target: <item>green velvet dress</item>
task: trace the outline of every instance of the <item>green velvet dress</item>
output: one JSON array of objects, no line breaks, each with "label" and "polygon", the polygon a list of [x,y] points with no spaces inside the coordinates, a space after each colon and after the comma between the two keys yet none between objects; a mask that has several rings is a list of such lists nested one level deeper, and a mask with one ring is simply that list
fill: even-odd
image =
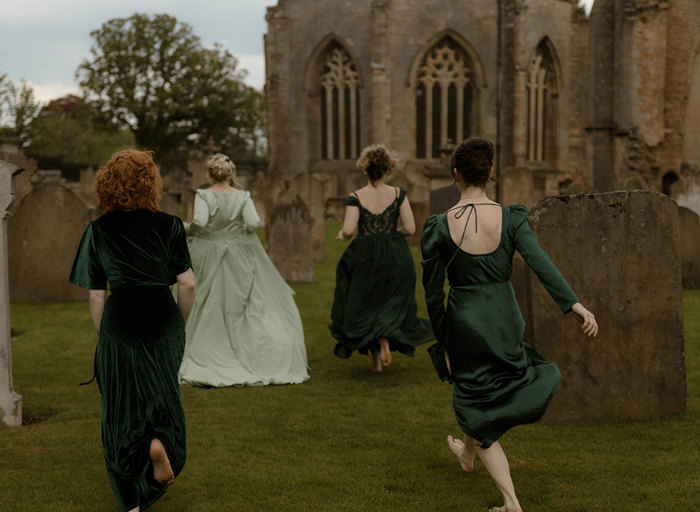
[{"label": "green velvet dress", "polygon": [[137,506],[144,510],[165,492],[166,485],[155,482],[149,452],[151,440],[158,437],[165,447],[176,477],[184,466],[186,455],[185,417],[181,402],[178,375],[185,344],[185,328],[182,316],[169,289],[178,275],[191,267],[183,224],[178,218],[160,212],[138,211],[129,212],[112,211],[90,223],[82,237],[70,275],[70,282],[89,289],[111,289],[103,313],[95,359],[95,372],[101,395],[103,452],[109,479],[121,511],[127,511]]},{"label": "green velvet dress", "polygon": [[[464,251],[451,239],[446,213],[430,216],[426,222],[421,240],[424,290],[429,314],[438,343],[429,349],[441,379],[454,383],[453,405],[460,428],[487,448],[513,426],[537,421],[545,412],[560,380],[559,368],[522,341],[525,325],[510,282],[514,250],[519,252],[564,313],[569,312],[578,299],[545,252],[540,247],[526,219],[528,211],[523,205],[481,207],[499,207],[502,211],[502,227],[500,243],[494,251],[484,254],[471,254]],[[476,223],[476,206],[468,205],[452,213],[473,215]],[[446,308],[444,300],[444,278],[449,280],[450,286]],[[451,374],[444,365],[444,349],[449,355]]]},{"label": "green velvet dress", "polygon": [[415,297],[416,275],[412,255],[404,237],[397,230],[400,208],[406,194],[403,189],[397,189],[397,198],[381,214],[374,214],[363,207],[357,197],[350,195],[345,204],[359,208],[358,234],[343,253],[336,270],[336,285],[329,328],[332,336],[338,340],[334,350],[335,356],[348,359],[354,350],[366,355],[373,344],[378,350],[378,337],[387,337],[391,348],[412,357],[416,346],[434,339],[429,320],[418,318]]}]

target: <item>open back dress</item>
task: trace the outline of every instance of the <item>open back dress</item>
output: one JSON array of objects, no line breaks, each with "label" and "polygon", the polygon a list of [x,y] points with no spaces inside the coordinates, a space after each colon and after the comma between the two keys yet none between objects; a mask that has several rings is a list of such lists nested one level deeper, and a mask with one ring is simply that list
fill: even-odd
[{"label": "open back dress", "polygon": [[[502,206],[489,204],[482,208],[501,208],[502,226],[499,245],[493,251],[483,254],[471,254],[461,249],[450,235],[446,212],[428,217],[421,239],[424,291],[429,314],[438,344],[430,349],[436,369],[443,365],[444,350],[449,354],[451,373],[444,367],[441,377],[454,383],[453,405],[460,429],[487,448],[513,426],[537,421],[546,411],[560,379],[559,369],[523,341],[525,325],[510,282],[514,252],[520,252],[564,314],[579,300],[538,242],[526,219],[529,210],[521,205]],[[477,205],[469,204],[450,210],[458,216],[467,214],[467,222],[476,222],[478,230]],[[447,277],[450,286],[446,308],[444,301],[444,282]]]},{"label": "open back dress", "polygon": [[185,345],[185,327],[182,315],[169,289],[179,275],[191,267],[184,227],[179,218],[160,212],[139,210],[130,212],[111,211],[89,224],[81,239],[69,280],[82,287],[101,290],[110,288],[103,312],[95,358],[95,374],[101,394],[103,452],[109,479],[121,511],[127,511],[138,506],[144,510],[162,495],[167,486],[154,481],[149,449],[152,438],[158,438],[165,446],[175,477],[182,471],[186,456],[185,417],[181,402],[178,373]]},{"label": "open back dress", "polygon": [[366,209],[355,195],[349,195],[344,204],[357,207],[360,212],[357,235],[343,253],[336,270],[336,285],[331,315],[332,322],[329,326],[331,334],[337,341],[334,352],[339,358],[349,358],[354,350],[366,354],[372,344],[378,345],[378,337],[386,337],[391,349],[412,356],[417,345],[434,339],[429,320],[418,318],[415,296],[416,276],[412,255],[403,235],[397,231],[400,207],[407,193],[402,189],[397,188],[396,199],[381,213],[375,214]]}]

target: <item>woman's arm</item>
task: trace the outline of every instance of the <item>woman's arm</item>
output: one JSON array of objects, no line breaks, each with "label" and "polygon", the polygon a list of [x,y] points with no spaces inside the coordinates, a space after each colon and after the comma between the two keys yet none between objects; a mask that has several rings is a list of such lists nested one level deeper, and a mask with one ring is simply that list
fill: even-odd
[{"label": "woman's arm", "polygon": [[242,213],[243,220],[247,227],[250,232],[255,231],[260,225],[260,221],[259,216],[256,210],[253,202],[250,196],[248,196],[245,203],[243,208]]},{"label": "woman's arm", "polygon": [[400,221],[401,223],[398,229],[399,233],[406,236],[410,236],[414,234],[416,229],[415,225],[415,221],[409,201],[407,195],[401,204],[400,209]]},{"label": "woman's arm", "polygon": [[176,276],[178,286],[177,299],[178,306],[185,322],[187,322],[187,320],[191,311],[194,299],[195,289],[195,277],[191,268],[186,271]]},{"label": "woman's arm", "polygon": [[351,239],[357,227],[359,219],[359,209],[357,206],[347,205],[346,209],[343,227],[341,229],[336,237],[336,240],[346,240]]},{"label": "woman's arm", "polygon": [[433,330],[437,340],[441,345],[446,346],[447,342],[447,320],[444,299],[445,268],[440,254],[437,229],[435,215],[427,219],[421,238],[422,265],[423,269],[422,283],[424,288],[426,305]]},{"label": "woman's arm", "polygon": [[106,297],[106,290],[98,289],[91,289],[89,292],[89,308],[95,330],[99,335]]}]

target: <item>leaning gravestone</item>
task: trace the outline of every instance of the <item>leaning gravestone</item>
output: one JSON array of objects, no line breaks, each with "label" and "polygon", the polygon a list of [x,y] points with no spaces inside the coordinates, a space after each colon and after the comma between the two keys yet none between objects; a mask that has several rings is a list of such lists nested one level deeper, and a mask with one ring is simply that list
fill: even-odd
[{"label": "leaning gravestone", "polygon": [[6,222],[8,211],[13,201],[12,184],[13,176],[19,173],[21,169],[14,165],[0,160],[0,218],[2,222],[0,229],[0,361],[0,418],[7,426],[22,426],[22,397],[13,391],[11,344],[11,333],[9,307],[8,272],[7,261]]},{"label": "leaning gravestone", "polygon": [[572,314],[563,316],[532,272],[527,273],[528,317],[532,344],[549,359],[557,363],[562,373],[562,381],[544,420],[556,422],[577,422],[657,418],[685,412],[686,397],[678,207],[670,198],[657,192],[639,191],[622,191],[608,193],[571,196],[541,200],[531,211],[528,219],[540,242],[577,294],[583,304],[595,314],[600,330],[597,338],[586,338]]},{"label": "leaning gravestone", "polygon": [[289,282],[314,282],[314,261],[312,245],[312,223],[307,206],[299,196],[295,196],[291,201],[282,201],[273,207],[269,214],[267,221],[267,244],[270,258],[284,279]]},{"label": "leaning gravestone", "polygon": [[700,288],[700,218],[696,212],[690,209],[678,206],[681,239],[680,243],[681,251],[681,262],[683,287],[687,289],[694,288]]},{"label": "leaning gravestone", "polygon": [[92,217],[92,213],[76,194],[59,182],[53,181],[37,182],[31,193],[24,197],[8,222],[8,252],[10,296],[11,300],[32,302],[49,301],[82,300],[86,299],[86,291],[69,283],[67,279],[80,238],[85,228]]}]

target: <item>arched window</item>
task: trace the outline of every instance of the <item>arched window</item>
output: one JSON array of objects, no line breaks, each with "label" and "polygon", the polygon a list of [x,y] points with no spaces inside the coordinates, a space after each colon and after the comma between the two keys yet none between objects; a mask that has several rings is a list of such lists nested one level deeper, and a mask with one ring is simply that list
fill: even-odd
[{"label": "arched window", "polygon": [[320,83],[321,141],[322,159],[345,159],[357,157],[359,152],[359,133],[360,128],[359,119],[359,75],[356,67],[346,49],[334,41],[326,52],[321,70]]},{"label": "arched window", "polygon": [[540,43],[530,64],[527,83],[527,160],[533,162],[548,162],[554,164],[556,159],[555,141],[556,127],[556,114],[557,80],[552,49],[548,40],[544,40]]},{"label": "arched window", "polygon": [[456,143],[470,136],[472,125],[473,97],[473,66],[466,52],[450,36],[445,36],[426,54],[418,69],[416,96],[416,158],[438,158],[440,148],[450,143]]}]

